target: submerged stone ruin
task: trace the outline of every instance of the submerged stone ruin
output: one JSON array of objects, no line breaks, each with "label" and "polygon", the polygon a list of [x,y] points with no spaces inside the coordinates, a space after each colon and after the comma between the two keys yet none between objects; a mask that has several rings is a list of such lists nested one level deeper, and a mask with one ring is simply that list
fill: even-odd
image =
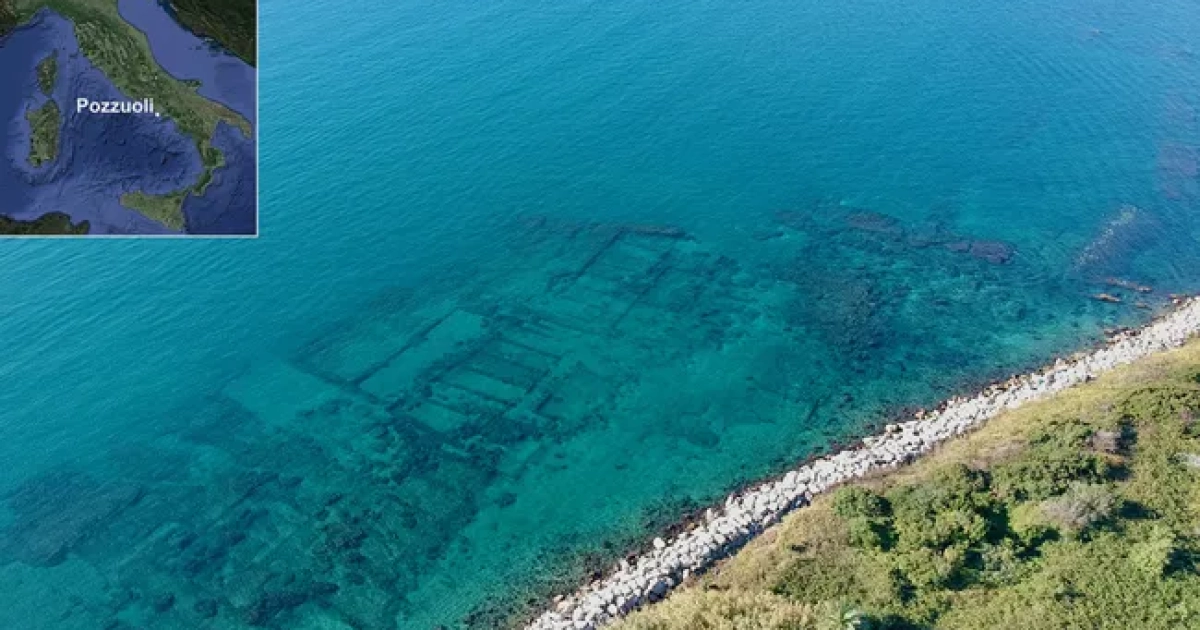
[{"label": "submerged stone ruin", "polygon": [[[957,233],[945,223],[916,224],[868,211],[822,207],[763,219],[754,251],[737,253],[673,227],[531,218],[511,227],[504,256],[411,286],[400,286],[298,343],[292,354],[254,363],[219,387],[146,421],[156,429],[99,463],[51,471],[6,493],[0,583],[21,605],[0,613],[5,620],[49,619],[60,628],[366,628],[507,627],[530,617],[548,596],[636,548],[648,525],[676,519],[684,506],[708,503],[745,479],[762,478],[902,408],[942,397],[970,374],[995,374],[1080,342],[1061,331],[1098,321],[1115,324],[1133,306],[1096,303],[1069,281],[1046,281],[1014,246]],[[743,530],[793,504],[824,481],[795,474],[783,493],[741,502],[702,539],[691,533],[664,543],[678,561],[634,562],[647,583],[596,608],[586,594],[558,618],[590,624],[649,598],[745,537]]]}]

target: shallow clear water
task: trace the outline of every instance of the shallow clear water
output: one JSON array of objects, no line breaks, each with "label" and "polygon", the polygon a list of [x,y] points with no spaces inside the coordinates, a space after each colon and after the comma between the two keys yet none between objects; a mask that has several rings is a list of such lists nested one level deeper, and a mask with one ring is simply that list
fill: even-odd
[{"label": "shallow clear water", "polygon": [[[262,238],[251,242],[29,242],[4,244],[0,309],[0,485],[6,493],[0,520],[0,627],[361,627],[374,628],[491,627],[552,589],[608,565],[649,530],[895,413],[1096,341],[1104,327],[1143,320],[1173,292],[1200,286],[1197,151],[1200,140],[1200,13],[1193,1],[1146,6],[1099,2],[751,2],[365,3],[352,12],[264,0],[261,75]],[[1111,276],[1155,287],[1149,295],[1104,283]],[[1114,306],[1091,298],[1102,290],[1124,299]]]}]

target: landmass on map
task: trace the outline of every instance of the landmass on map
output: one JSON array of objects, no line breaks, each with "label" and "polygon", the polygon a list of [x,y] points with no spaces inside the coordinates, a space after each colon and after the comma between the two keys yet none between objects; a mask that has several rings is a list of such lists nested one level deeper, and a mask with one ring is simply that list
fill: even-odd
[{"label": "landmass on map", "polygon": [[18,88],[0,95],[0,119],[8,132],[0,165],[0,234],[131,235],[210,234],[251,235],[257,232],[256,77],[256,5],[254,0],[182,0],[173,4],[151,0],[0,0],[0,77]]},{"label": "landmass on map", "polygon": [[14,220],[0,213],[0,234],[15,235],[83,235],[88,233],[89,226],[86,221],[76,224],[67,215],[57,212],[51,212],[30,221]]},{"label": "landmass on map", "polygon": [[8,34],[17,24],[17,20],[15,12],[9,0],[0,0],[0,37]]},{"label": "landmass on map", "polygon": [[213,39],[251,65],[256,65],[256,54],[257,6],[255,0],[176,0],[170,4],[180,22],[199,36]]}]

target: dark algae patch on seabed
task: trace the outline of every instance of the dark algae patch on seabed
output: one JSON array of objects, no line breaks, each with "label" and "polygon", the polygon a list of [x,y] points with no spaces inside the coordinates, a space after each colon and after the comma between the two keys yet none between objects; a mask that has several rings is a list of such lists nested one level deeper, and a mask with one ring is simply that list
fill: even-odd
[{"label": "dark algae patch on seabed", "polygon": [[976,433],[950,443],[912,467],[847,486],[798,511],[710,575],[658,605],[615,626],[619,630],[682,630],[701,627],[764,630],[839,628],[1134,628],[1159,629],[1200,627],[1200,575],[1196,568],[1200,539],[1200,340],[1181,349],[1142,360],[1092,383],[996,418]]}]

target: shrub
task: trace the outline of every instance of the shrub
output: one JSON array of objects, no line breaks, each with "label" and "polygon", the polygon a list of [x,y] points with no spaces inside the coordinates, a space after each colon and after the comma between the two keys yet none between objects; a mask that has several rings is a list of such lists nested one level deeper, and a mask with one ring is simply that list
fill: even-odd
[{"label": "shrub", "polygon": [[1031,445],[1049,448],[1071,450],[1078,449],[1086,445],[1093,432],[1092,428],[1082,420],[1076,419],[1069,420],[1054,420],[1031,431],[1029,439]]},{"label": "shrub", "polygon": [[994,503],[988,492],[988,481],[984,474],[961,465],[954,465],[941,470],[928,483],[900,488],[889,495],[893,510],[893,526],[898,544],[907,548],[925,547],[941,550],[953,545],[970,546],[982,541],[988,536],[991,525],[986,517],[994,510]]},{"label": "shrub", "polygon": [[1111,516],[1117,501],[1109,488],[1102,485],[1073,483],[1063,495],[1041,502],[1040,509],[1048,521],[1065,533],[1075,536],[1082,534],[1093,525]]},{"label": "shrub", "polygon": [[1143,388],[1132,393],[1127,397],[1122,406],[1125,414],[1134,418],[1146,420],[1174,418],[1180,417],[1184,411],[1200,409],[1200,392],[1192,387],[1165,387],[1160,385]]},{"label": "shrub", "polygon": [[1022,561],[1017,547],[1013,539],[1006,539],[998,544],[991,544],[983,546],[979,554],[979,581],[986,584],[997,586],[1015,583],[1022,575]]},{"label": "shrub", "polygon": [[934,519],[934,525],[930,536],[937,547],[942,548],[953,546],[971,547],[983,542],[988,534],[989,524],[980,514],[970,511],[959,509],[939,512]]},{"label": "shrub", "polygon": [[938,551],[922,547],[893,554],[896,568],[905,579],[919,591],[931,591],[951,585],[965,564],[966,553],[964,549],[954,548]]},{"label": "shrub", "polygon": [[832,499],[832,503],[835,513],[846,519],[864,518],[875,518],[887,516],[890,510],[887,500],[882,496],[868,489],[858,486],[847,486],[836,491]]},{"label": "shrub", "polygon": [[1026,501],[1040,501],[1065,492],[1073,482],[1102,483],[1109,475],[1109,466],[1107,461],[1093,453],[1082,451],[1078,448],[1064,448],[1060,446],[1043,444],[1029,450],[1018,459],[997,466],[993,473],[993,483],[999,495],[1009,500]]},{"label": "shrub", "polygon": [[818,617],[817,630],[866,630],[871,627],[869,617],[861,610],[845,602],[826,602],[817,609]]},{"label": "shrub", "polygon": [[847,520],[850,545],[863,549],[881,550],[888,548],[891,531],[886,519],[873,519],[862,517],[856,517]]},{"label": "shrub", "polygon": [[1132,564],[1148,577],[1159,578],[1168,570],[1177,552],[1177,541],[1174,533],[1164,527],[1156,526],[1146,540],[1133,545],[1130,550],[1129,559]]},{"label": "shrub", "polygon": [[1034,548],[1050,537],[1055,531],[1037,504],[1022,504],[1013,507],[1009,513],[1009,526],[1017,541],[1027,548]]},{"label": "shrub", "polygon": [[974,509],[988,506],[991,502],[988,496],[989,482],[986,473],[968,467],[960,462],[940,468],[932,477],[932,486],[937,489],[939,507],[951,509]]}]

